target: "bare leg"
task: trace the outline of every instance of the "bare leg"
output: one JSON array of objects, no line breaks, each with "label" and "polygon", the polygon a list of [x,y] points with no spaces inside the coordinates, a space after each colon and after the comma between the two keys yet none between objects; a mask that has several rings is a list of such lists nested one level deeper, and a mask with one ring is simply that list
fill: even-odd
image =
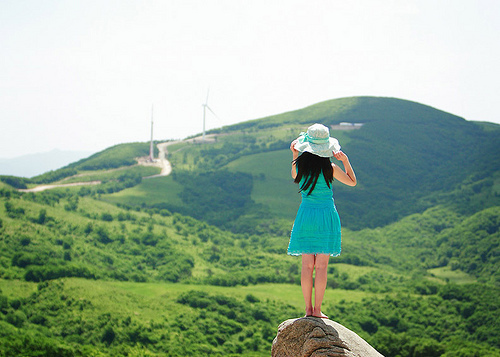
[{"label": "bare leg", "polygon": [[314,282],[315,290],[315,303],[313,313],[314,316],[319,317],[326,318],[328,317],[321,312],[321,307],[324,295],[326,289],[327,277],[327,270],[329,259],[329,255],[325,254],[317,254],[315,261],[315,271],[316,269],[315,278],[315,284]]},{"label": "bare leg", "polygon": [[306,315],[312,315],[313,313],[312,299],[313,277],[313,273],[315,262],[316,257],[312,254],[303,254],[302,257],[301,285],[304,299],[306,308]]}]

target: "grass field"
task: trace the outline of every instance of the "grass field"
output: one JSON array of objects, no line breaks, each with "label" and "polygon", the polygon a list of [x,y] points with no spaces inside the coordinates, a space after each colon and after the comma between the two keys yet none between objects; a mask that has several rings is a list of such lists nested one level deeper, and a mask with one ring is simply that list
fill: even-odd
[{"label": "grass field", "polygon": [[444,267],[441,267],[427,270],[429,273],[438,278],[442,280],[447,281],[458,284],[464,284],[475,283],[477,280],[468,274],[460,270],[453,270],[448,266]]},{"label": "grass field", "polygon": [[179,183],[175,182],[171,176],[167,176],[165,177],[160,177],[143,180],[140,185],[112,194],[106,195],[102,195],[102,199],[109,202],[116,203],[134,205],[140,205],[146,201],[148,205],[152,205],[167,202],[177,205],[183,204],[177,194],[182,190],[182,186]]},{"label": "grass field", "polygon": [[[228,164],[227,168],[232,171],[236,171],[248,173],[254,175],[254,186],[250,197],[258,204],[262,204],[268,206],[277,216],[293,220],[300,202],[300,197],[297,186],[293,182],[290,175],[290,166],[291,156],[289,150],[281,150],[277,151],[267,152],[242,157]],[[269,170],[268,167],[273,167],[273,170]]]},{"label": "grass field", "polygon": [[[147,320],[158,318],[158,312],[163,316],[174,316],[182,312],[178,308],[189,309],[174,302],[183,293],[194,290],[234,297],[240,300],[244,299],[249,293],[262,301],[276,301],[283,304],[291,305],[301,311],[304,304],[300,285],[284,284],[264,284],[244,286],[226,287],[207,285],[196,285],[176,283],[144,283],[92,280],[73,278],[63,278],[65,293],[79,299],[88,299],[98,311],[127,316],[131,314]],[[324,302],[329,305],[335,305],[342,301],[360,302],[364,298],[377,295],[369,292],[327,288],[325,295]],[[10,298],[26,297],[37,290],[37,283],[32,283],[16,280],[6,280],[0,279],[0,288],[3,294]]]}]

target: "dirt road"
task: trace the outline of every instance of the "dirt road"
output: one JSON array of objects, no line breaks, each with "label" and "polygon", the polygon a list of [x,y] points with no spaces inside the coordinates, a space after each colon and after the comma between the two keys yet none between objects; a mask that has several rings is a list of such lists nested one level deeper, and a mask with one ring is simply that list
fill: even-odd
[{"label": "dirt road", "polygon": [[[201,140],[201,136],[195,138],[184,140],[173,141],[165,142],[157,144],[159,151],[159,155],[158,159],[151,162],[145,158],[141,158],[137,159],[139,165],[148,166],[155,166],[161,168],[161,172],[155,175],[144,177],[142,179],[148,179],[158,177],[167,176],[171,174],[172,170],[171,163],[167,159],[167,153],[168,155],[167,146],[178,143],[182,141],[185,142],[197,142]],[[65,184],[41,185],[33,188],[27,189],[19,189],[19,191],[24,192],[39,192],[55,188],[68,187],[75,186],[94,185],[101,184],[101,181],[92,181],[88,182],[80,182]],[[214,135],[206,135],[206,142],[214,142],[215,140]]]},{"label": "dirt road", "polygon": [[33,188],[29,189],[19,189],[20,192],[39,192],[44,191],[50,189],[64,187],[79,186],[90,185],[94,185],[101,184],[101,181],[91,181],[87,182],[81,182],[64,184],[44,185],[37,186]]}]

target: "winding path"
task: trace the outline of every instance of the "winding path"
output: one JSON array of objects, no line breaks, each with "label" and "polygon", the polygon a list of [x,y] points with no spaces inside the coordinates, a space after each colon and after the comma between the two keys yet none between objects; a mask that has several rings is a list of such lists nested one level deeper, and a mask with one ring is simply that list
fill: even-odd
[{"label": "winding path", "polygon": [[[144,177],[142,179],[147,179],[171,175],[172,169],[172,165],[167,159],[167,153],[168,155],[167,146],[181,142],[195,142],[201,138],[202,136],[185,140],[170,141],[157,144],[159,151],[159,155],[158,159],[151,162],[144,158],[138,158],[138,164],[144,166],[155,166],[161,168],[161,172],[155,175]],[[19,189],[20,192],[39,192],[51,189],[65,187],[95,185],[101,184],[101,181],[90,181],[86,182],[79,182],[64,184],[60,184],[42,185],[27,189]],[[206,142],[214,142],[214,136],[209,134],[206,138]]]},{"label": "winding path", "polygon": [[157,166],[161,168],[161,170],[160,174],[144,177],[144,179],[154,178],[156,177],[167,176],[172,172],[172,168],[171,164],[167,159],[166,157],[168,152],[167,150],[167,146],[180,142],[178,141],[171,141],[173,142],[169,142],[159,143],[157,146],[159,150],[159,156],[157,161],[152,164],[155,166]]},{"label": "winding path", "polygon": [[81,182],[64,184],[44,185],[37,186],[33,188],[27,189],[20,189],[17,191],[24,192],[39,192],[44,191],[49,189],[65,187],[78,186],[90,185],[94,185],[101,184],[101,181],[89,181],[87,182]]}]

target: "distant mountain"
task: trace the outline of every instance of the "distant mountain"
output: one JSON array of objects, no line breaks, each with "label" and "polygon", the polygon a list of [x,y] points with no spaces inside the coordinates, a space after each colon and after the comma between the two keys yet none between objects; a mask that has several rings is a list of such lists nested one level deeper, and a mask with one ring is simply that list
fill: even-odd
[{"label": "distant mountain", "polygon": [[42,174],[48,171],[55,170],[86,157],[92,154],[92,152],[84,151],[64,151],[56,149],[48,152],[25,155],[9,159],[4,159],[0,158],[0,175],[8,175],[24,177],[31,177]]}]

